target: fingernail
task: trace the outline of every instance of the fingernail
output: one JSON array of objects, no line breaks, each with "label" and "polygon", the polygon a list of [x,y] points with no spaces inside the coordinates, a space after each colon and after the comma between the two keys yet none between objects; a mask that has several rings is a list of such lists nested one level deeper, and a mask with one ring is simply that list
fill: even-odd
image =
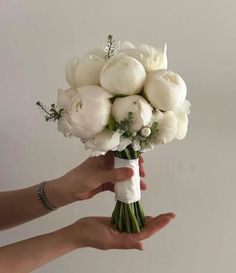
[{"label": "fingernail", "polygon": [[171,212],[172,213],[167,213],[166,215],[170,217],[172,219],[174,219],[176,216],[176,214]]}]

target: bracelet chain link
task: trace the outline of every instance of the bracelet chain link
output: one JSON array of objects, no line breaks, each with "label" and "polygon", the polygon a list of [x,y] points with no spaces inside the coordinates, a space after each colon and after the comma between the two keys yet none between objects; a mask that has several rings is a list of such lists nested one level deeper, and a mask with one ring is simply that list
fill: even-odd
[{"label": "bracelet chain link", "polygon": [[44,188],[47,182],[45,181],[42,182],[37,185],[37,194],[40,201],[44,208],[45,208],[49,211],[53,211],[57,209],[52,203],[48,200],[44,190]]}]

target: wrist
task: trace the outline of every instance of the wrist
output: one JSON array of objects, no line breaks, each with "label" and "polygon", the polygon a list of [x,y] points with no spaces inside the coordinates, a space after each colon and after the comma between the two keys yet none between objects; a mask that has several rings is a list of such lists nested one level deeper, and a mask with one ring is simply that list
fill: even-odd
[{"label": "wrist", "polygon": [[69,187],[64,177],[61,177],[56,179],[48,181],[47,182],[45,186],[45,192],[48,199],[56,208],[62,207],[69,204],[74,202],[75,201],[76,201],[73,195],[70,191]]},{"label": "wrist", "polygon": [[71,226],[67,226],[63,228],[62,228],[51,233],[48,235],[51,236],[57,242],[61,249],[65,251],[65,252],[69,252],[77,249],[80,248],[80,245],[76,239],[73,235],[71,231]]},{"label": "wrist", "polygon": [[83,234],[80,229],[79,222],[78,220],[76,223],[72,224],[61,229],[57,231],[59,235],[59,236],[63,237],[66,244],[72,250],[85,247],[84,241],[83,238]]}]

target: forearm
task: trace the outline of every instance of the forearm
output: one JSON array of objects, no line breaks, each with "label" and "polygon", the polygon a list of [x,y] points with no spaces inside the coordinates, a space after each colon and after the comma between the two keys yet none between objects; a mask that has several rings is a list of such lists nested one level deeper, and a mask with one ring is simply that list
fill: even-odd
[{"label": "forearm", "polygon": [[[13,191],[3,192],[0,193],[0,230],[7,229],[34,219],[44,215],[50,212],[45,208],[44,208],[37,195],[37,191],[36,186],[27,188]],[[61,184],[66,182],[62,178],[54,180],[48,182],[45,187],[45,191],[46,195],[50,202],[58,208],[68,204],[74,201],[69,193],[66,192],[66,187]]]},{"label": "forearm", "polygon": [[58,257],[63,255],[79,247],[78,242],[75,243],[70,235],[70,233],[66,228],[62,229],[54,232],[36,237],[26,240],[2,247],[0,249],[0,272],[9,273],[25,273],[30,272],[39,267]]}]

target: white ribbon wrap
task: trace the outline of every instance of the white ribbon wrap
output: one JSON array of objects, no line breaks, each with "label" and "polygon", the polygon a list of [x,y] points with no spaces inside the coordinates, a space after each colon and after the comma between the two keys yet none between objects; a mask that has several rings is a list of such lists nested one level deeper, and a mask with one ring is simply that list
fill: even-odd
[{"label": "white ribbon wrap", "polygon": [[127,167],[132,168],[134,173],[132,177],[130,179],[115,183],[115,185],[116,199],[122,202],[127,203],[133,203],[140,200],[141,198],[140,182],[139,167],[139,161],[140,160],[136,159],[129,160],[115,157],[114,162],[114,167],[117,168]]}]

